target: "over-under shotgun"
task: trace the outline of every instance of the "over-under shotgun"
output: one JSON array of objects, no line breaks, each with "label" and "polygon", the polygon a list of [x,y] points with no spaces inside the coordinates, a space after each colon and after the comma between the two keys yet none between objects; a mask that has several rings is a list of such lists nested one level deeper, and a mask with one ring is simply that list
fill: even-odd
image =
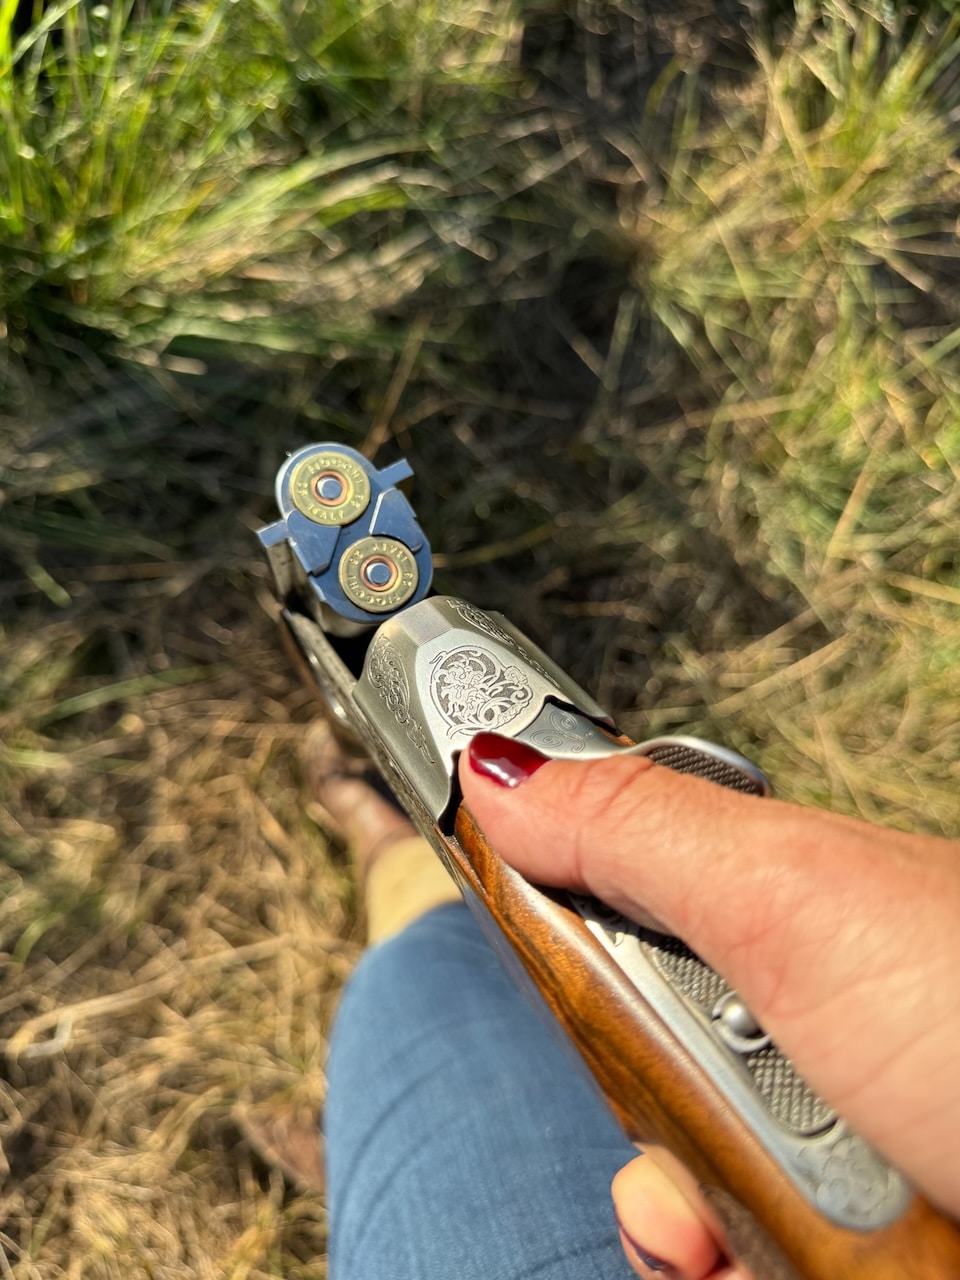
[{"label": "over-under shotgun", "polygon": [[678,939],[626,919],[596,900],[537,888],[502,863],[461,802],[456,779],[456,758],[474,733],[486,730],[517,737],[551,756],[584,759],[628,750],[751,794],[766,794],[765,777],[743,757],[696,738],[662,738],[636,745],[623,737],[598,705],[502,615],[482,611],[460,598],[430,596],[431,549],[399,484],[412,474],[404,460],[380,470],[352,448],[325,443],[305,446],[286,459],[275,481],[280,518],[258,533],[271,568],[284,633],[305,676],[315,684],[335,725],[375,762],[399,800],[459,884],[465,899],[519,981],[539,994],[578,1050],[631,1139],[663,1143],[693,1171],[722,1219],[737,1255],[763,1280],[960,1280],[960,1229],[926,1202],[805,1084],[730,986]]}]

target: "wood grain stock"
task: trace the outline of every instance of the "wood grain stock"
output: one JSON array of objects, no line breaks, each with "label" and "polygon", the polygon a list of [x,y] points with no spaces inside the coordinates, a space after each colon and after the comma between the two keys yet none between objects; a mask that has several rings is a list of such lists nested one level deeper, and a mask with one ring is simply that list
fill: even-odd
[{"label": "wood grain stock", "polygon": [[577,1049],[631,1138],[663,1143],[696,1174],[725,1224],[737,1252],[758,1280],[960,1280],[960,1229],[918,1196],[894,1226],[866,1234],[834,1227],[801,1196],[572,910],[530,885],[493,852],[468,813],[462,806],[457,816],[455,842],[434,828],[434,841],[495,945],[512,968],[519,962]]}]

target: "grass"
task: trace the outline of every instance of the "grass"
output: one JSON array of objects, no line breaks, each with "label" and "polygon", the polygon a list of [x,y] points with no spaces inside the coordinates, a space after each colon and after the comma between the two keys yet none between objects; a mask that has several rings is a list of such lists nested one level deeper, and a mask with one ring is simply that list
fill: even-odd
[{"label": "grass", "polygon": [[288,1188],[246,1146],[236,1120],[245,1102],[323,1103],[325,1043],[336,995],[360,949],[350,883],[302,807],[295,743],[312,710],[285,667],[251,530],[271,517],[272,476],[285,450],[324,436],[413,461],[419,512],[436,548],[438,586],[507,612],[637,733],[690,727],[745,749],[768,768],[783,795],[922,829],[958,834],[957,513],[957,17],[932,1],[910,15],[840,0],[773,10],[748,37],[735,4],[663,8],[637,0],[577,5],[327,3],[322,6],[160,2],[94,7],[69,2],[45,7],[0,2],[0,466],[5,500],[0,515],[0,1247],[5,1275],[322,1277],[327,1226],[322,1198]]},{"label": "grass", "polygon": [[[685,469],[694,501],[740,562],[799,596],[822,631],[814,685],[792,664],[778,698],[713,694],[713,713],[733,712],[756,740],[790,740],[783,766],[800,744],[808,758],[832,768],[822,801],[844,797],[859,812],[906,822],[921,808],[951,826],[958,741],[951,721],[957,695],[949,671],[955,647],[958,578],[952,533],[957,517],[960,440],[957,429],[955,242],[951,229],[960,189],[953,132],[943,108],[956,96],[960,23],[955,15],[934,13],[908,33],[888,33],[880,20],[844,9],[804,5],[784,46],[760,51],[760,74],[747,91],[727,95],[722,122],[704,130],[689,125],[676,144],[667,181],[654,208],[645,200],[625,226],[641,242],[636,271],[644,296],[661,323],[693,354],[719,406],[704,421],[704,448]],[[750,664],[721,675],[722,683],[751,686],[764,673]],[[753,645],[753,661],[770,659]]]},{"label": "grass", "polygon": [[[468,5],[446,7],[442,22],[412,4],[327,4],[320,13],[262,3],[237,6],[225,0],[147,7],[133,3],[92,6],[64,0],[16,40],[0,26],[0,113],[5,125],[0,165],[0,242],[6,267],[0,289],[15,351],[26,340],[20,334],[71,324],[100,331],[141,359],[155,357],[182,336],[319,353],[358,334],[366,343],[375,309],[397,305],[436,266],[444,248],[422,223],[423,208],[444,203],[449,166],[437,153],[458,140],[445,134],[453,86],[476,93],[479,104],[497,89],[496,69],[515,29],[510,13],[480,21]],[[363,230],[346,239],[336,231],[344,222]],[[414,229],[403,216],[412,210],[420,219]],[[322,306],[326,323],[314,323]]]}]

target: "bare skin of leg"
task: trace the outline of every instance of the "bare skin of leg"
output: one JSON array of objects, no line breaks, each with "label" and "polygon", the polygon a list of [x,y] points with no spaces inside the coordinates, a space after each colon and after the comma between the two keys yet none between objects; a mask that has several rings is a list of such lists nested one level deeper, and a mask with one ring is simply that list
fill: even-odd
[{"label": "bare skin of leg", "polygon": [[416,831],[404,814],[372,785],[369,763],[345,753],[324,723],[313,726],[305,737],[302,755],[308,790],[320,812],[321,825],[330,826],[347,845],[361,886],[369,945],[382,942],[433,908],[460,900],[459,891],[429,845]]},{"label": "bare skin of leg", "polygon": [[324,722],[318,722],[307,731],[300,751],[307,793],[316,808],[331,820],[327,824],[346,845],[359,877],[364,880],[381,854],[393,843],[418,836],[417,832],[406,816],[379,793],[369,781],[370,762],[347,754],[339,745],[332,732]]}]

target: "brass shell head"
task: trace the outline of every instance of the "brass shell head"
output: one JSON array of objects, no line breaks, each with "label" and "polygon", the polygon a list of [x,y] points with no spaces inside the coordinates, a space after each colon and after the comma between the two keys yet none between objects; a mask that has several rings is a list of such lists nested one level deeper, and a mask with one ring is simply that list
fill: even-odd
[{"label": "brass shell head", "polygon": [[405,544],[393,538],[371,536],[360,539],[345,552],[340,561],[338,575],[340,585],[344,593],[353,604],[367,612],[376,614],[391,612],[406,603],[415,593],[419,582],[419,574],[414,555]]},{"label": "brass shell head", "polygon": [[361,516],[369,504],[371,491],[368,477],[361,466],[340,452],[317,452],[303,459],[295,468],[290,478],[290,494],[295,507],[310,520],[320,525],[339,526],[351,523]]}]

